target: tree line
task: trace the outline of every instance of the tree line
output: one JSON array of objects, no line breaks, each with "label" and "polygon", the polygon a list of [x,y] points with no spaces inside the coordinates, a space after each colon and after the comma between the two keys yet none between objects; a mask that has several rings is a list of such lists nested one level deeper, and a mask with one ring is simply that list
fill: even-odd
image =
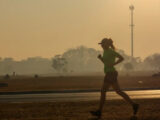
[{"label": "tree line", "polygon": [[[103,71],[103,64],[97,59],[97,55],[101,53],[102,55],[102,51],[99,51],[93,48],[88,48],[84,46],[78,46],[80,47],[70,49],[59,55],[56,55],[49,59],[48,58],[36,57],[31,57],[20,61],[16,61],[12,58],[0,58],[0,74],[13,74],[11,73],[15,72],[18,74],[46,74],[51,73],[49,74],[56,73],[72,73],[77,72],[75,73],[82,72],[98,72]],[[122,50],[117,50],[124,58],[125,60],[120,64],[115,67],[120,71],[126,71],[130,70],[139,71],[160,71],[160,54],[156,53],[147,57],[143,60],[139,57],[133,58],[128,55]]]}]

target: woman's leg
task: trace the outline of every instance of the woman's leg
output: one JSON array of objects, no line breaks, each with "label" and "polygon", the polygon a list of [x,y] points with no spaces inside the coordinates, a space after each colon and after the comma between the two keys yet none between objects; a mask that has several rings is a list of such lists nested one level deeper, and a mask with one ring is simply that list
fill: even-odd
[{"label": "woman's leg", "polygon": [[113,88],[116,92],[118,94],[124,98],[129,104],[134,105],[135,104],[126,93],[121,90],[119,85],[117,81],[113,83],[112,86]]},{"label": "woman's leg", "polygon": [[90,111],[92,115],[97,116],[99,118],[101,118],[101,116],[103,108],[105,101],[106,96],[106,92],[109,88],[110,85],[107,81],[107,76],[104,77],[104,82],[101,89],[101,93],[100,100],[99,109],[95,111]]},{"label": "woman's leg", "polygon": [[108,91],[110,84],[107,82],[106,77],[105,75],[103,86],[102,84],[101,93],[100,100],[99,109],[101,113],[103,108],[106,98],[106,92]]},{"label": "woman's leg", "polygon": [[133,109],[133,115],[136,115],[137,113],[139,108],[139,104],[134,103],[126,93],[122,91],[121,90],[119,86],[118,82],[114,82],[112,85],[113,88],[117,93],[118,94],[123,97],[126,101],[132,105]]}]

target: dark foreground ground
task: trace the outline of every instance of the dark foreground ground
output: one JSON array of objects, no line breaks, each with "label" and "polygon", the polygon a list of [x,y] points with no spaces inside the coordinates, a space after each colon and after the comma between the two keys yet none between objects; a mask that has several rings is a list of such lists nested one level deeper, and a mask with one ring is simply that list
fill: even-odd
[{"label": "dark foreground ground", "polygon": [[[0,120],[92,120],[93,117],[89,114],[89,111],[92,110],[96,109],[98,106],[99,101],[89,101],[87,102],[55,102],[35,103],[0,103]],[[106,101],[105,108],[104,106],[104,111],[102,120],[130,120],[130,118],[132,114],[132,108],[125,101],[121,100],[114,100],[110,101]],[[160,120],[160,99],[143,99],[139,100],[134,100],[141,105],[140,108],[138,115],[138,120]]]}]

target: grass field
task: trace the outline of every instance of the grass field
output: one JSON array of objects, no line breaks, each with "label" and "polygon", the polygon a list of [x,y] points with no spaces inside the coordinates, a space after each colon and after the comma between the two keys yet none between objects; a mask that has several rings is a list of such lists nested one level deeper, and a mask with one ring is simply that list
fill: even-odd
[{"label": "grass field", "polygon": [[[41,77],[37,78],[29,77],[19,77],[11,78],[7,80],[4,80],[2,77],[0,80],[0,85],[2,84],[6,84],[9,86],[7,87],[0,86],[0,92],[5,92],[12,91],[10,92],[23,91],[40,91],[57,90],[76,89],[100,89],[103,81],[103,76],[70,76],[66,77]],[[140,76],[119,76],[118,78],[121,86],[121,88],[160,88],[160,77],[156,77]]]},{"label": "grass field", "polygon": [[[60,102],[40,103],[0,103],[0,120],[93,120],[93,115],[92,117],[89,113],[90,110],[94,110],[99,107],[98,106],[99,101],[90,101],[86,102]],[[113,100],[111,101],[106,101],[104,108],[102,120],[129,120],[132,115],[132,110],[131,106],[126,103],[125,101],[121,100]],[[160,120],[160,99],[146,99],[142,100],[135,100],[136,102],[140,104],[140,109],[137,115],[138,116],[138,120]]]}]

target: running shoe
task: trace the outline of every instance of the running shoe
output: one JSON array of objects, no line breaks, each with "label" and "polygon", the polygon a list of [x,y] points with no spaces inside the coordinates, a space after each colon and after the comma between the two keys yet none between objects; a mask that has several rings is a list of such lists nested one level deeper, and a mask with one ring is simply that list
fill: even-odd
[{"label": "running shoe", "polygon": [[138,111],[139,108],[139,104],[134,104],[133,107],[133,114],[136,115]]},{"label": "running shoe", "polygon": [[96,117],[101,118],[101,111],[99,110],[95,110],[97,111],[90,111],[90,113],[94,116],[98,116]]}]

